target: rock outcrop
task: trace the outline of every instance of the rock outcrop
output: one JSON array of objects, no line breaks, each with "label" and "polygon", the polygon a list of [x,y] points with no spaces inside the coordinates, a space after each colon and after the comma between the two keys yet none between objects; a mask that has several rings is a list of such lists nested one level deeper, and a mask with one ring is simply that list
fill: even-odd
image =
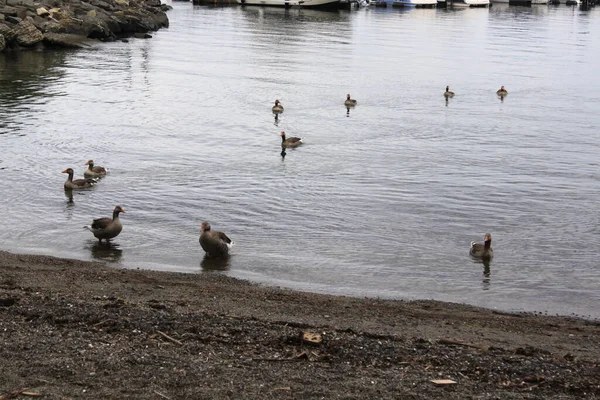
[{"label": "rock outcrop", "polygon": [[169,21],[165,12],[172,7],[161,4],[160,0],[0,0],[0,51],[33,47],[44,45],[67,47],[82,47],[87,45],[90,39],[110,41],[131,36],[142,37],[152,37],[146,33],[169,26]]}]

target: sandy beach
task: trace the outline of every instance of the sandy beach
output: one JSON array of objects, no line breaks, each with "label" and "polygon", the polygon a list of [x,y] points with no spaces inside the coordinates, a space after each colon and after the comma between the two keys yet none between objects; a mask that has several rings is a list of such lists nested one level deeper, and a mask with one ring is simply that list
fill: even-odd
[{"label": "sandy beach", "polygon": [[188,274],[116,269],[100,263],[0,252],[0,399],[21,398],[68,399],[72,398],[201,399],[301,399],[594,399],[600,397],[600,322],[575,318],[506,313],[457,304],[429,301],[394,301],[321,295],[261,286],[212,273]]}]

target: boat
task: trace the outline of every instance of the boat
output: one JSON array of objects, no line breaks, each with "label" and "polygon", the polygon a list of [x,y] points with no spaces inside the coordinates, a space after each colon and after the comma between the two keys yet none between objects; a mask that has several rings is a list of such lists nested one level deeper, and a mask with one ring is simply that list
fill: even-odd
[{"label": "boat", "polygon": [[237,3],[243,5],[271,6],[284,7],[288,8],[291,7],[308,7],[319,8],[334,7],[339,6],[341,0],[236,0]]},{"label": "boat", "polygon": [[490,0],[447,0],[445,5],[449,5],[457,7],[488,7],[490,4]]},{"label": "boat", "polygon": [[437,5],[437,0],[393,0],[392,6],[397,7],[436,7]]}]

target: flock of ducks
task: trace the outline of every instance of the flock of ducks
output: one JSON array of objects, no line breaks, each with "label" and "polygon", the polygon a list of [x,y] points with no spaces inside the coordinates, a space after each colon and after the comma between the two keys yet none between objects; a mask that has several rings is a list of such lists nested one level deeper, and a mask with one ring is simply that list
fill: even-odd
[{"label": "flock of ducks", "polygon": [[[218,257],[227,256],[234,243],[224,232],[212,230],[210,224],[205,221],[201,223],[199,242],[201,247],[208,257]],[[119,235],[123,228],[119,215],[126,212],[122,206],[118,205],[113,209],[112,218],[106,217],[94,219],[90,225],[86,227],[102,244],[102,240],[109,241]],[[88,167],[84,172],[84,179],[74,179],[74,170],[70,167],[61,172],[69,175],[63,187],[67,191],[90,188],[96,185],[99,179],[107,175],[107,169],[96,165],[92,159],[85,163]],[[469,253],[475,258],[489,261],[493,256],[493,251],[491,247],[492,235],[486,232],[483,243],[471,242]],[[283,130],[280,134],[282,140],[281,145],[284,152],[286,148],[294,148],[299,146],[303,143],[300,137],[287,137]],[[277,115],[283,112],[284,108],[279,100],[275,100],[272,112]],[[357,105],[357,100],[351,98],[351,94],[347,94],[344,106],[351,107]],[[450,90],[448,85],[443,95],[447,98],[452,97],[456,94]],[[500,96],[508,95],[503,85],[496,93]]]},{"label": "flock of ducks", "polygon": [[[496,94],[501,97],[508,95],[508,92],[503,85],[502,85],[500,89],[496,91]],[[455,96],[455,94],[454,92],[450,90],[449,86],[446,86],[446,89],[443,95],[447,98],[451,98]]]}]

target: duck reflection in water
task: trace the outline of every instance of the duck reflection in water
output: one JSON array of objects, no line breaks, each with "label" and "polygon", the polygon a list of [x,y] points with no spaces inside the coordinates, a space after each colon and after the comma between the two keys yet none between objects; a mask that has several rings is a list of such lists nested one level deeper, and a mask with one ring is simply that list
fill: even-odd
[{"label": "duck reflection in water", "polygon": [[120,262],[123,252],[118,244],[109,242],[107,241],[103,242],[99,242],[94,240],[89,248],[93,259],[98,260],[112,262]]},{"label": "duck reflection in water", "polygon": [[277,126],[278,126],[279,120],[279,115],[280,114],[276,113],[274,115],[274,125]]},{"label": "duck reflection in water", "polygon": [[205,254],[200,263],[201,270],[206,272],[213,271],[225,271],[229,270],[231,256],[229,254],[217,257],[209,257]]},{"label": "duck reflection in water", "polygon": [[283,146],[280,154],[282,158],[282,162],[284,160],[287,154],[286,151],[285,147],[284,148]]},{"label": "duck reflection in water", "polygon": [[352,107],[346,107],[347,111],[346,116],[349,117],[350,115],[350,111]]},{"label": "duck reflection in water", "polygon": [[65,196],[67,200],[67,205],[69,206],[73,206],[74,204],[73,194],[73,190],[69,189],[65,189],[64,192]]},{"label": "duck reflection in water", "polygon": [[503,103],[504,99],[505,96],[503,95],[498,95],[499,100],[500,98],[501,103]]},{"label": "duck reflection in water", "polygon": [[491,283],[491,279],[490,260],[488,259],[482,261],[484,267],[483,272],[482,289],[485,290],[489,290],[490,288]]}]

